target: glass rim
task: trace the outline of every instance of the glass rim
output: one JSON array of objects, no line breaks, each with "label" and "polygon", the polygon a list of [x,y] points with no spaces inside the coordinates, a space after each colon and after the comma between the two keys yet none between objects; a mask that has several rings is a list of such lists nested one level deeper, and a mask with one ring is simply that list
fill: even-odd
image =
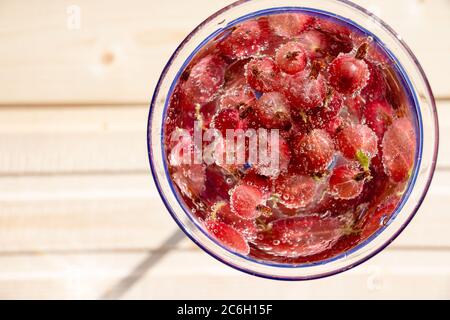
[{"label": "glass rim", "polygon": [[[432,180],[436,165],[439,143],[439,127],[435,100],[431,87],[423,69],[417,59],[403,39],[389,26],[383,21],[370,12],[358,5],[348,0],[331,0],[351,7],[370,17],[390,34],[395,36],[397,42],[412,60],[424,83],[429,97],[433,114],[434,128],[434,140],[433,155],[426,184],[422,187],[422,192],[415,206],[401,226],[385,241],[369,253],[361,257],[349,266],[345,266],[337,269],[315,275],[286,277],[257,272],[232,263],[208,248],[188,230],[181,222],[175,211],[166,198],[156,172],[151,143],[151,138],[153,114],[161,85],[174,60],[178,54],[197,32],[213,20],[235,7],[254,0],[239,0],[227,6],[213,14],[196,27],[180,44],[173,53],[163,70],[159,79],[153,95],[148,116],[147,137],[147,145],[151,172],[159,194],[164,204],[172,217],[183,232],[197,245],[204,251],[223,263],[246,273],[265,278],[280,280],[304,280],[322,278],[348,270],[368,260],[386,248],[406,227],[416,214],[426,195]],[[414,103],[419,129],[417,154],[413,177],[409,181],[405,192],[387,224],[381,227],[369,237],[347,250],[329,258],[313,262],[301,264],[291,264],[273,263],[266,261],[262,261],[233,252],[225,247],[207,233],[201,225],[184,206],[183,201],[173,186],[173,182],[169,182],[170,189],[181,208],[197,229],[218,246],[235,256],[248,262],[262,265],[266,267],[300,269],[331,263],[358,251],[376,239],[389,225],[402,210],[412,192],[421,166],[422,156],[423,132],[420,105],[417,99],[415,90],[411,83],[405,70],[395,55],[385,46],[386,52],[398,65],[402,77],[406,81]],[[277,11],[299,10],[323,13],[349,23],[365,33],[379,38],[370,31],[348,18],[320,9],[297,6],[275,6],[246,14],[230,21],[225,27],[210,35],[200,43],[184,62],[182,67],[177,74],[181,73],[183,69],[196,53],[219,32],[235,24],[260,15]],[[179,74],[170,86],[169,95],[173,92],[173,87],[177,82]],[[171,180],[167,170],[167,165],[164,161],[165,178]],[[164,143],[162,143],[162,154],[165,158]],[[167,105],[167,100],[163,112],[164,117]],[[378,40],[379,44],[383,45],[384,41]]]}]

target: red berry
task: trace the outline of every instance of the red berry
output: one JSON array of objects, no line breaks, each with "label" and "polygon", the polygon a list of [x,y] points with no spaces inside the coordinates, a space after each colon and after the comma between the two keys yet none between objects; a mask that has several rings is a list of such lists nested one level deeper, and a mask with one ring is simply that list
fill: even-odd
[{"label": "red berry", "polygon": [[187,98],[180,85],[175,91],[173,98],[170,103],[170,108],[167,115],[169,121],[171,121],[171,125],[188,130],[192,130],[196,119],[196,107],[191,98],[188,97]]},{"label": "red berry", "polygon": [[360,124],[345,127],[337,134],[336,138],[339,149],[346,158],[358,160],[365,169],[367,169],[371,159],[377,155],[377,142],[378,140],[376,135],[368,126]]},{"label": "red berry", "polygon": [[324,57],[329,45],[329,41],[327,37],[322,33],[318,31],[314,30],[310,30],[303,33],[299,36],[298,41],[301,43],[308,53],[308,57],[313,58]]},{"label": "red berry", "polygon": [[319,30],[323,32],[327,33],[341,37],[349,37],[351,33],[351,30],[345,26],[341,24],[334,22],[329,19],[318,19],[317,21],[316,19],[315,27]]},{"label": "red berry", "polygon": [[243,235],[225,223],[211,220],[205,221],[205,226],[209,233],[217,239],[221,243],[229,249],[236,252],[244,255],[248,255],[250,251],[249,246]]},{"label": "red berry", "polygon": [[416,145],[415,140],[415,132],[411,121],[405,118],[401,118],[394,121],[393,123],[386,132],[383,139],[382,146],[383,155],[382,158],[386,174],[395,182],[401,182],[405,180],[410,176],[414,163]]},{"label": "red berry", "polygon": [[271,92],[269,93],[264,93],[257,102],[255,109],[256,115],[260,121],[263,127],[270,129],[286,129],[290,128],[291,124],[291,120],[289,108],[289,103],[285,97],[281,93],[275,92]]},{"label": "red berry", "polygon": [[367,101],[373,101],[382,99],[385,95],[387,89],[386,80],[383,73],[382,68],[371,62],[365,61],[369,69],[370,75],[367,84],[361,92],[361,94],[365,99]]},{"label": "red berry", "polygon": [[318,216],[305,216],[301,217],[295,217],[280,219],[271,223],[271,235],[263,235],[263,240],[257,242],[258,248],[270,253],[278,256],[291,257],[309,256],[317,254],[331,248],[344,235],[345,231],[344,224],[337,218],[322,218]]},{"label": "red berry", "polygon": [[262,193],[264,199],[270,198],[271,190],[270,180],[266,177],[262,175],[257,174],[254,170],[249,170],[241,180],[242,184],[244,184],[257,189]]},{"label": "red berry", "polygon": [[219,100],[218,104],[220,109],[229,108],[234,108],[242,110],[251,106],[256,102],[256,98],[253,90],[244,84],[243,86],[235,87],[231,88],[224,93]]},{"label": "red berry", "polygon": [[310,70],[306,70],[290,76],[286,76],[284,82],[284,90],[286,95],[291,102],[294,109],[299,110],[306,110],[321,106],[323,104],[327,91],[324,77],[320,74],[315,78],[310,75]]},{"label": "red berry", "polygon": [[355,166],[348,165],[344,165],[334,169],[329,181],[329,186],[331,194],[336,198],[347,200],[355,198],[360,195],[363,189],[364,185],[367,175]]},{"label": "red berry", "polygon": [[194,150],[196,150],[193,141],[192,136],[190,131],[178,128],[175,128],[172,133],[169,139],[168,149],[170,150],[168,159],[171,166],[175,167],[185,165],[189,165],[193,163]]},{"label": "red berry", "polygon": [[224,86],[225,92],[227,93],[232,90],[246,85],[245,70],[246,66],[251,59],[248,58],[239,60],[233,62],[226,68],[224,78],[225,81]]},{"label": "red berry", "polygon": [[367,64],[362,60],[357,59],[351,55],[347,54],[340,54],[329,66],[329,83],[339,92],[345,94],[352,94],[365,87],[369,78],[370,74]]},{"label": "red berry", "polygon": [[356,96],[352,97],[353,96],[346,96],[344,105],[346,106],[347,112],[352,119],[356,122],[360,122],[362,117],[363,109],[363,101],[361,97],[360,96]]},{"label": "red berry", "polygon": [[388,126],[393,123],[392,122],[394,118],[394,111],[391,105],[387,101],[383,100],[381,101],[377,101],[371,102],[367,104],[364,111],[364,115],[366,120],[367,125],[376,133],[379,139],[383,139],[382,138]]},{"label": "red berry", "polygon": [[175,183],[178,187],[182,194],[192,198],[198,197],[205,188],[205,166],[198,164],[192,165],[186,165],[175,167],[176,168],[172,174],[172,177]]},{"label": "red berry", "polygon": [[353,50],[354,46],[353,42],[352,42],[351,38],[347,37],[334,36],[330,36],[328,42],[329,40],[329,44],[327,54],[328,56],[333,57],[339,56],[341,54],[349,53]]},{"label": "red berry", "polygon": [[195,116],[196,121],[201,121],[202,126],[206,128],[210,126],[212,119],[217,112],[218,108],[217,103],[218,102],[214,100],[202,105],[200,108],[196,109]]},{"label": "red berry", "polygon": [[253,220],[249,220],[243,219],[236,215],[231,209],[230,205],[227,203],[219,203],[218,205],[219,207],[215,213],[217,220],[223,222],[228,225],[232,227],[237,231],[241,233],[246,238],[253,240],[256,236],[257,230],[255,222]]},{"label": "red berry", "polygon": [[343,119],[339,116],[332,119],[327,123],[323,129],[330,135],[330,137],[334,138],[338,131],[343,125]]},{"label": "red berry", "polygon": [[325,103],[318,107],[305,111],[292,110],[292,116],[294,120],[292,132],[296,132],[307,133],[314,129],[323,129],[333,135],[342,122],[342,120],[338,115],[342,107],[342,98],[340,94],[335,93],[330,98],[326,98]]},{"label": "red berry", "polygon": [[314,128],[327,128],[330,122],[331,122],[336,118],[342,107],[343,103],[342,96],[336,93],[322,106],[311,110],[308,112],[308,116],[309,120],[313,125]]},{"label": "red berry", "polygon": [[208,165],[205,172],[206,178],[204,190],[201,194],[201,198],[209,205],[222,201],[227,201],[229,198],[229,193],[232,188],[236,185],[237,179],[225,169],[217,165]]},{"label": "red berry", "polygon": [[333,22],[333,21],[326,19],[318,19],[315,25],[315,28],[325,35],[328,40],[328,46],[326,50],[327,55],[333,56],[337,56],[341,53],[347,53],[351,51],[355,45],[353,42],[354,35],[351,30],[342,24]]},{"label": "red berry", "polygon": [[264,200],[264,196],[262,192],[256,187],[245,184],[240,184],[233,189],[231,195],[230,201],[233,212],[242,218],[247,219],[254,219],[258,217],[261,213],[257,208]]},{"label": "red berry", "polygon": [[235,27],[231,34],[222,41],[220,45],[221,51],[228,57],[232,59],[238,58],[240,59],[252,56],[262,50],[266,45],[268,34],[256,20],[250,20],[252,21],[247,21]]},{"label": "red berry", "polygon": [[225,67],[225,62],[219,57],[212,55],[208,55],[200,60],[197,64],[194,65],[189,74],[188,78],[184,84],[184,87],[186,94],[193,102],[202,104],[207,102],[213,100],[224,81]]},{"label": "red berry", "polygon": [[275,14],[268,17],[269,24],[271,28],[275,34],[284,37],[292,37],[298,35],[308,27],[313,24],[314,20],[312,16],[307,15],[298,13],[289,13],[287,14]]},{"label": "red berry", "polygon": [[296,170],[306,173],[318,173],[324,171],[332,161],[334,156],[334,145],[328,134],[323,129],[313,129],[310,133],[296,136],[292,143],[292,148],[296,162]]},{"label": "red berry", "polygon": [[397,207],[397,206],[401,199],[400,197],[393,197],[390,199],[388,201],[377,206],[376,210],[367,217],[365,222],[362,228],[361,238],[366,239],[383,226],[389,221],[389,219]]},{"label": "red berry", "polygon": [[298,42],[293,41],[287,43],[283,45],[277,50],[275,58],[276,62],[281,69],[285,72],[289,74],[294,74],[301,71],[305,69],[308,61],[307,57],[307,53],[305,49],[302,44]]},{"label": "red berry", "polygon": [[278,201],[274,201],[273,203],[270,203],[272,207],[273,217],[274,218],[272,221],[282,218],[289,217],[298,216],[300,211],[305,210],[307,209],[303,208],[289,208],[285,206],[282,202]]},{"label": "red berry", "polygon": [[226,136],[226,129],[232,129],[234,130],[240,128],[241,124],[240,123],[239,111],[236,109],[227,108],[219,111],[213,118],[211,124],[212,127],[220,131],[224,139]]},{"label": "red berry", "polygon": [[187,92],[185,91],[179,85],[175,91],[175,92],[170,103],[176,108],[178,112],[195,112],[195,104],[192,100],[192,98],[188,96]]},{"label": "red berry", "polygon": [[[270,163],[262,163],[260,158],[255,167],[257,172],[261,175],[268,177],[276,178],[281,172],[287,171],[291,156],[290,149],[288,144],[284,138],[280,136],[279,139],[278,148],[272,151],[272,146],[270,138],[268,139],[267,154],[268,158],[270,159]],[[276,159],[278,163],[277,165],[272,161]]]},{"label": "red berry", "polygon": [[246,69],[246,76],[248,84],[254,89],[261,92],[269,92],[277,90],[279,88],[281,79],[279,67],[274,63],[273,59],[268,57],[263,58],[253,59],[247,64]]},{"label": "red berry", "polygon": [[300,208],[308,206],[313,200],[316,192],[316,184],[313,178],[308,176],[292,174],[282,174],[275,182],[275,192],[279,195],[281,203],[288,208]]}]

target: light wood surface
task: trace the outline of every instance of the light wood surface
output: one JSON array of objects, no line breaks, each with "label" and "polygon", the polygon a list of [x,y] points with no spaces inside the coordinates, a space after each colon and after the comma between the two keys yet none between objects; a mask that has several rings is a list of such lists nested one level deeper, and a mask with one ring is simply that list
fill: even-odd
[{"label": "light wood surface", "polygon": [[[450,271],[449,252],[433,251],[420,252],[420,260],[417,251],[401,251],[389,249],[354,270],[328,278],[306,282],[281,282],[244,275],[233,269],[229,268],[202,252],[197,250],[172,251],[154,264],[151,264],[151,257],[145,252],[86,254],[35,255],[31,257],[17,256],[9,256],[0,258],[2,269],[0,276],[3,298],[27,297],[34,298],[54,298],[56,293],[60,298],[96,298],[100,297],[129,299],[148,298],[212,299],[270,299],[345,298],[361,299],[366,298],[382,299],[397,298],[448,298],[448,275]],[[141,266],[149,265],[153,265],[145,272],[135,271]],[[111,288],[122,295],[118,297],[111,293]]]},{"label": "light wood surface", "polygon": [[[152,1],[137,0],[125,1],[54,1],[48,0],[20,1],[4,0],[0,5],[0,298],[297,298],[450,298],[450,214],[450,149],[445,147],[445,139],[450,136],[450,89],[447,78],[450,69],[448,31],[450,27],[450,1],[444,0],[356,1],[377,13],[398,31],[415,52],[426,71],[437,97],[443,143],[433,184],[422,207],[410,225],[390,247],[365,264],[341,275],[316,281],[293,283],[269,281],[242,274],[220,263],[198,249],[186,237],[174,235],[178,229],[161,202],[150,175],[146,145],[146,130],[149,101],[158,77],[169,56],[183,38],[202,20],[231,1],[192,0]],[[67,25],[67,7],[74,4],[81,9],[81,28],[72,30]]]},{"label": "light wood surface", "polygon": [[[2,91],[1,104],[71,103],[147,103],[160,73],[168,58],[179,43],[192,29],[211,14],[232,1],[193,0],[189,1],[132,0],[128,1],[70,1],[31,0],[25,1],[2,1],[0,15],[0,46],[2,54],[0,80]],[[450,97],[447,74],[450,69],[448,31],[450,13],[448,0],[395,0],[358,0],[356,2],[376,12],[401,35],[417,55],[428,73],[436,95],[440,97]],[[81,16],[79,30],[67,29],[67,6],[74,4],[79,5]]]}]

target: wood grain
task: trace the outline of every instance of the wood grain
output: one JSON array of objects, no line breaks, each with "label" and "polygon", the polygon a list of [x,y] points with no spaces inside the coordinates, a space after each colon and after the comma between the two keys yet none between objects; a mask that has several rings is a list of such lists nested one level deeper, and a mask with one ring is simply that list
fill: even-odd
[{"label": "wood grain", "polygon": [[[0,296],[5,299],[24,298],[96,299],[103,297],[106,291],[117,298],[132,299],[138,298],[155,299],[283,299],[344,298],[355,299],[368,298],[379,299],[402,298],[450,299],[450,252],[444,252],[415,250],[411,251],[386,250],[359,267],[336,276],[319,280],[303,282],[277,282],[245,275],[222,264],[199,250],[172,251],[149,270],[135,271],[156,257],[150,253],[108,254],[37,255],[0,257]],[[121,296],[121,288],[114,287],[116,283],[134,284]],[[116,288],[116,292],[111,292],[111,288]]]},{"label": "wood grain", "polygon": [[[319,280],[304,282],[275,282],[240,274],[230,268],[226,268],[218,262],[201,252],[187,253],[173,253],[159,263],[158,267],[148,272],[142,280],[126,294],[123,298],[131,298],[140,296],[169,298],[175,296],[187,299],[194,297],[207,298],[212,296],[224,299],[294,299],[343,298],[352,299],[371,298],[376,299],[433,297],[446,298],[450,296],[449,276],[450,268],[449,260],[450,256],[448,252],[418,251],[412,251],[408,252],[387,250],[357,268],[333,277]],[[179,292],[173,293],[173,287],[181,288]],[[156,277],[161,280],[156,283],[152,281]],[[177,261],[186,261],[181,264]]]},{"label": "wood grain", "polygon": [[110,172],[149,171],[149,165],[147,153],[146,133],[148,113],[148,106],[132,107],[128,106],[118,107],[72,107],[41,107],[37,108],[9,107],[0,108],[0,133],[4,139],[0,146],[0,174],[80,173],[93,172]]},{"label": "wood grain", "polygon": [[[72,28],[67,23],[71,16],[66,11],[73,1],[32,0],[25,3],[20,1],[6,1],[1,3],[0,22],[0,84],[1,89],[0,104],[33,104],[90,103],[107,104],[148,103],[163,67],[171,54],[184,37],[197,25],[211,14],[232,1],[209,1],[203,0],[181,1],[155,1],[135,0],[120,2],[80,0],[76,2],[81,11],[80,29]],[[422,1],[418,0],[380,1],[358,0],[357,2],[377,13],[398,31],[417,55],[428,74],[437,97],[450,97],[450,88],[447,84],[447,72],[450,68],[448,56],[450,49],[447,32],[450,28],[450,3],[446,0]]]},{"label": "wood grain", "polygon": [[10,252],[83,251],[137,249],[155,249],[177,229],[159,198],[149,175],[141,174],[139,175],[100,175],[56,177],[11,177],[2,181],[7,191],[2,193],[0,201],[0,248],[0,252]]},{"label": "wood grain", "polygon": [[[403,233],[383,252],[358,268],[337,276],[312,282],[290,283],[269,281],[245,275],[222,264],[201,251],[184,236],[181,241],[170,241],[179,230],[162,203],[150,175],[146,142],[148,107],[155,84],[168,58],[183,38],[201,21],[233,0],[147,1],[30,0],[25,1],[1,1],[0,8],[0,243],[0,298],[137,298],[296,299],[319,298],[450,298],[450,239],[448,235],[450,195],[450,152],[445,139],[450,136],[450,88],[446,77],[450,69],[448,31],[450,27],[450,2],[446,0],[355,0],[360,4],[374,12],[399,32],[417,56],[428,75],[437,98],[442,142],[435,178],[428,195],[417,215]],[[68,8],[75,4],[81,11],[80,29],[70,25]]]}]

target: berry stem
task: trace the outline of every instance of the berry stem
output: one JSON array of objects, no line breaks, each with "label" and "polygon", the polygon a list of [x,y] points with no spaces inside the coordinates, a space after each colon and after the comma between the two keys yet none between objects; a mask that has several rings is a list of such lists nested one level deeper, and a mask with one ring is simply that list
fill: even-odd
[{"label": "berry stem", "polygon": [[358,181],[362,181],[370,177],[371,176],[370,171],[365,171],[358,173],[354,178],[354,180],[360,182]]},{"label": "berry stem", "polygon": [[365,58],[367,54],[368,48],[368,44],[369,43],[365,42],[364,43],[360,45],[360,46],[357,50],[356,55],[355,53],[355,58],[361,60]]},{"label": "berry stem", "polygon": [[310,73],[309,75],[310,79],[317,79],[318,75],[319,77],[320,72],[322,69],[322,63],[319,61],[314,61],[312,64]]}]

